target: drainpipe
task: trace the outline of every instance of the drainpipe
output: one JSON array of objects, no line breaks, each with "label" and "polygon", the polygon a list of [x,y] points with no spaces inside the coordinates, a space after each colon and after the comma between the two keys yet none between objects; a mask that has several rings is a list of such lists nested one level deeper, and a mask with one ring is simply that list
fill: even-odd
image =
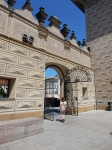
[{"label": "drainpipe", "polygon": [[96,73],[94,69],[94,80],[95,90],[95,94],[96,106],[96,110],[98,110],[98,102],[97,97],[96,84]]}]

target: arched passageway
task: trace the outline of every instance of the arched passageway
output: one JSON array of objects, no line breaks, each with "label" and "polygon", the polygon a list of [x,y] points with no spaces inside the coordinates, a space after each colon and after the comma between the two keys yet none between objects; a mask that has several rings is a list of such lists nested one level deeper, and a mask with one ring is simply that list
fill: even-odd
[{"label": "arched passageway", "polygon": [[[82,95],[83,100],[86,99],[88,100],[88,92],[89,88],[85,85],[88,83],[86,82],[91,82],[92,79],[91,74],[88,69],[82,66],[76,66],[71,69],[70,70],[63,66],[63,68],[60,64],[61,68],[57,65],[51,64],[53,65],[48,65],[46,68],[50,67],[51,68],[55,69],[59,75],[60,81],[60,97],[64,96],[67,102],[68,106],[70,109],[69,115],[70,114],[78,114],[78,103],[80,103],[81,102],[77,100],[82,98],[81,97]],[[51,95],[51,100],[47,102],[47,98],[45,95],[45,106],[47,109],[47,116],[49,119],[49,115],[52,121],[54,118],[54,113],[55,101],[54,92],[52,96]],[[85,82],[86,84],[84,84]],[[82,93],[81,91],[82,89]]]},{"label": "arched passageway", "polygon": [[[54,69],[57,73],[54,77],[52,76],[45,78],[45,97],[44,102],[45,100],[44,105],[44,112],[45,118],[52,120],[54,120],[54,116],[58,113],[59,113],[58,109],[60,104],[60,97],[64,96],[64,81],[66,74],[66,73],[68,70],[69,69],[64,66],[57,64],[52,64],[48,63],[46,66],[46,71],[49,67],[50,69],[51,67],[51,71],[53,71],[52,69]],[[51,72],[50,75],[52,75]]]}]

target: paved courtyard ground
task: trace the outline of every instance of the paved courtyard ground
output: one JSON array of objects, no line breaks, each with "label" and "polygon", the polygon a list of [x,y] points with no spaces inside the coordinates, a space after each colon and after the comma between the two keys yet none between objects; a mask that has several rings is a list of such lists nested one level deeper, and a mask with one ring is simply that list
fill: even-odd
[{"label": "paved courtyard ground", "polygon": [[56,115],[57,121],[50,121],[46,120],[44,121],[45,127],[45,132],[41,134],[33,136],[19,140],[14,141],[9,143],[3,144],[0,145],[0,150],[112,150],[112,135],[109,134],[112,130],[112,112],[110,111],[103,111],[100,110],[96,111],[92,111],[79,114],[79,116],[66,116],[66,120],[63,124],[60,120],[60,115]]}]

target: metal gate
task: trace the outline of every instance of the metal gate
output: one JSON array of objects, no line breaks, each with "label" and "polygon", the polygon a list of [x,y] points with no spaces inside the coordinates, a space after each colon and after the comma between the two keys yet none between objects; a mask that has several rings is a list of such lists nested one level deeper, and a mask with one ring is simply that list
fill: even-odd
[{"label": "metal gate", "polygon": [[[49,84],[51,85],[47,84],[47,81],[45,81],[45,90],[44,105],[44,118],[52,121],[54,120],[54,84]],[[53,91],[53,93],[49,93],[49,91]],[[50,96],[51,97],[48,96],[49,94]]]},{"label": "metal gate", "polygon": [[[73,114],[77,114],[78,117],[78,88],[77,86],[78,82],[89,82],[93,79],[91,79],[91,75],[89,71],[84,67],[80,66],[79,66],[72,68],[67,75],[65,79],[65,98],[67,102],[69,108],[72,108],[70,109],[71,111],[72,116]],[[69,111],[68,113],[70,113]]]}]

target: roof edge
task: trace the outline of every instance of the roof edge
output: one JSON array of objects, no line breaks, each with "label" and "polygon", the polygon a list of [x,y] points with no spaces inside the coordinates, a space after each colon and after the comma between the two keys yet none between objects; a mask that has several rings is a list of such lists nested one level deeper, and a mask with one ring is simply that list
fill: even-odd
[{"label": "roof edge", "polygon": [[82,11],[85,15],[85,8],[86,0],[70,0]]}]

